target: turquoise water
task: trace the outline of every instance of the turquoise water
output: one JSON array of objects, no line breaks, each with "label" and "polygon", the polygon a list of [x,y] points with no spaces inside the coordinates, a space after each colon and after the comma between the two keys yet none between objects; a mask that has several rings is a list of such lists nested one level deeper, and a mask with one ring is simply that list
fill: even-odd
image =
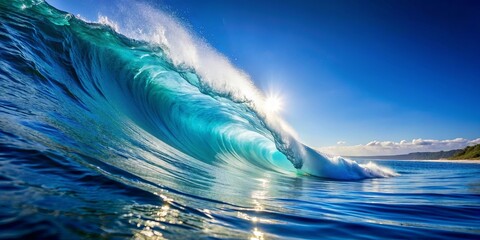
[{"label": "turquoise water", "polygon": [[175,24],[165,30],[170,41],[150,41],[144,37],[127,36],[104,24],[90,23],[58,10],[41,1],[0,1],[0,209],[0,239],[76,239],[123,238],[170,239],[227,238],[231,239],[322,238],[480,238],[479,164],[396,161],[354,161],[339,157],[331,158],[301,143],[277,115],[265,107],[263,94],[257,90],[247,76],[209,48],[205,48]]}]

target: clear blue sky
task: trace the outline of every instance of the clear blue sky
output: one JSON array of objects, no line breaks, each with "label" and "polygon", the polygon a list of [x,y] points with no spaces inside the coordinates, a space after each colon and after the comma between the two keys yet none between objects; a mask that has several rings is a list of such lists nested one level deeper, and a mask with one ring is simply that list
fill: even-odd
[{"label": "clear blue sky", "polygon": [[[314,146],[335,145],[338,140],[346,141],[349,145],[366,143],[373,140],[388,141],[410,140],[414,138],[443,139],[463,138],[472,139],[480,137],[480,1],[332,1],[222,1],[218,0],[193,1],[164,0],[160,1],[146,1],[154,7],[175,15],[190,29],[251,76],[259,88],[267,92],[271,87],[283,95],[285,108],[282,114],[307,144]],[[90,19],[96,19],[99,12],[104,12],[113,1],[74,1],[46,0],[61,9],[80,14]]]}]

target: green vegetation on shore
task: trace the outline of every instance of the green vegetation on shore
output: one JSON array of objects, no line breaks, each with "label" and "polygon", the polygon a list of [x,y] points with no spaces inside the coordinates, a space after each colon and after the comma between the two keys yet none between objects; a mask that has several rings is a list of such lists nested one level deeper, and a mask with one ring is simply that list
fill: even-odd
[{"label": "green vegetation on shore", "polygon": [[476,144],[478,145],[470,146],[469,146],[457,153],[452,157],[448,158],[453,160],[466,159],[471,159],[480,160],[480,144]]},{"label": "green vegetation on shore", "polygon": [[377,159],[384,159],[407,160],[436,160],[440,159],[461,160],[480,160],[480,144],[473,146],[469,146],[463,149],[459,149],[447,151],[433,152],[416,152],[407,154],[399,155],[375,156],[348,156],[351,158]]}]

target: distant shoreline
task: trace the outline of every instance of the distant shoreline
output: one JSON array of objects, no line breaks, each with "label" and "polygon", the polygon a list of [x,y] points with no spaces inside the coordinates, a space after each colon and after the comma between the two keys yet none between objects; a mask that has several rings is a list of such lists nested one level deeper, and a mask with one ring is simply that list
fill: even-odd
[{"label": "distant shoreline", "polygon": [[429,161],[438,162],[448,162],[465,163],[480,163],[480,160],[476,159],[461,159],[457,160],[447,159],[437,159],[435,160],[405,160],[408,161],[425,161],[425,162]]},{"label": "distant shoreline", "polygon": [[446,162],[451,162],[468,163],[475,163],[479,164],[480,162],[480,160],[476,159],[477,160],[473,159],[462,159],[456,160],[444,159],[440,159],[438,160],[422,160],[425,161],[429,161]]},{"label": "distant shoreline", "polygon": [[348,158],[361,159],[393,160],[412,160],[443,161],[476,161],[480,160],[480,144],[472,146],[467,146],[466,148],[447,151],[431,152],[415,152],[406,154],[396,155],[370,156],[344,156]]},{"label": "distant shoreline", "polygon": [[430,159],[432,160],[426,159],[385,159],[367,158],[356,158],[359,159],[366,160],[385,161],[411,161],[430,162],[443,162],[462,163],[471,163],[480,164],[480,159],[461,159],[457,160],[445,159]]}]

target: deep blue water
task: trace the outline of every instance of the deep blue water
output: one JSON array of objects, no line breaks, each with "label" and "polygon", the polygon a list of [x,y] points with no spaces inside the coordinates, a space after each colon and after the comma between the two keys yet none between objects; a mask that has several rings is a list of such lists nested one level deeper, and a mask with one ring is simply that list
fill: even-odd
[{"label": "deep blue water", "polygon": [[[222,58],[196,45],[177,27],[166,29],[168,41],[157,42],[120,34],[113,28],[102,24],[86,22],[67,13],[55,9],[42,1],[2,1],[0,8],[0,239],[122,239],[127,238],[150,239],[331,239],[480,238],[480,164],[407,161],[354,161],[342,158],[330,158],[303,144],[289,132],[278,117],[266,109],[262,96],[245,76]],[[190,49],[184,57],[183,47]],[[191,52],[203,52],[190,57]]]},{"label": "deep blue water", "polygon": [[[3,144],[1,158],[0,202],[2,210],[0,217],[0,239],[19,238],[67,239],[78,238],[126,238],[142,236],[149,239],[156,235],[171,239],[223,238],[246,239],[259,235],[267,239],[386,239],[426,238],[435,239],[478,239],[480,235],[480,164],[398,161],[391,160],[380,162],[403,174],[399,177],[370,179],[358,181],[335,181],[305,176],[289,177],[268,173],[248,179],[227,178],[222,182],[215,182],[216,177],[226,173],[222,172],[212,173],[210,184],[192,187],[179,183],[170,188],[100,165],[110,173],[77,164],[64,156],[59,156],[52,153],[21,149],[9,148]],[[90,164],[98,164],[92,158]]]}]

